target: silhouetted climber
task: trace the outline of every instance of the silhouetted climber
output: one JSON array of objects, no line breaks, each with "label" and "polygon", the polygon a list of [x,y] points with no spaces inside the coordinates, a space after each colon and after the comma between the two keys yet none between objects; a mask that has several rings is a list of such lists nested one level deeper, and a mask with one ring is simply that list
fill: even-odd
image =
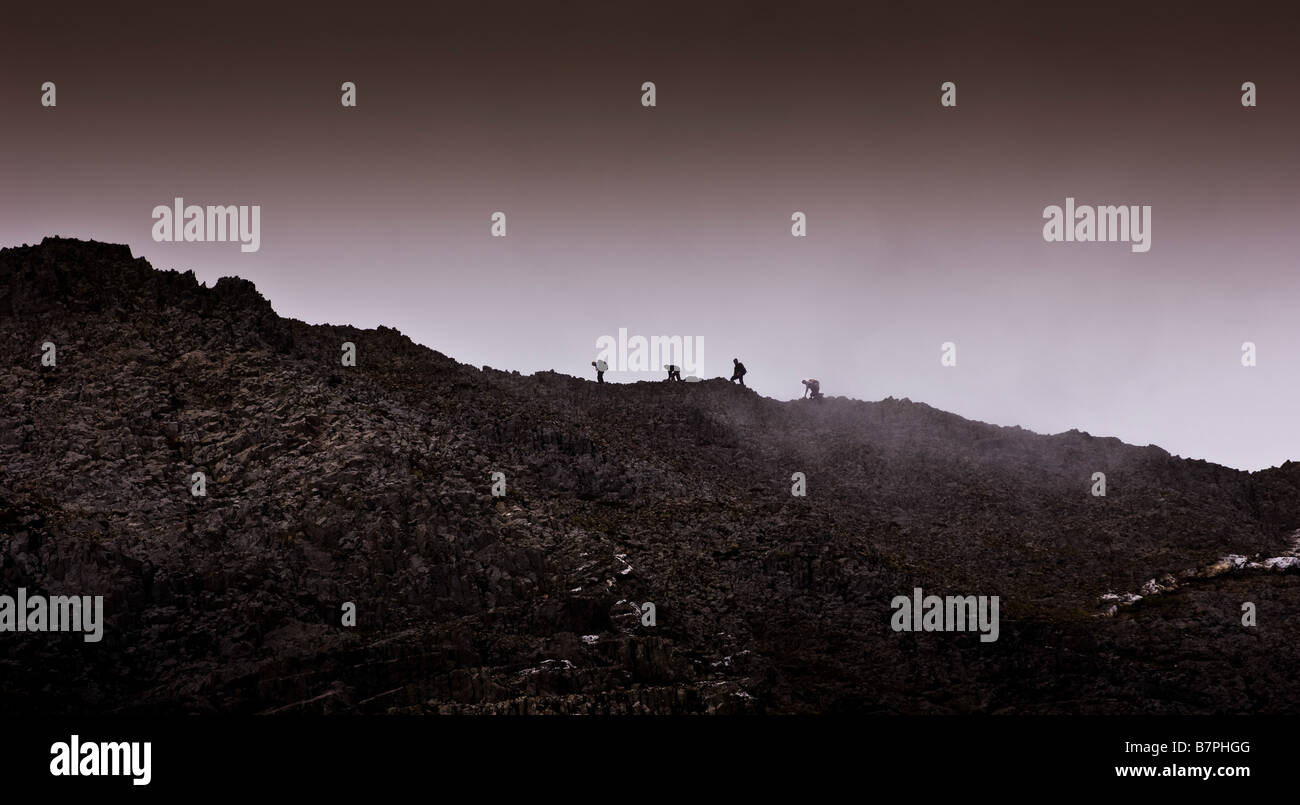
[{"label": "silhouetted climber", "polygon": [[668,380],[673,381],[681,381],[680,368],[674,365],[667,365],[666,368],[668,372]]},{"label": "silhouetted climber", "polygon": [[733,376],[729,379],[732,381],[739,381],[742,386],[746,385],[743,378],[747,371],[744,365],[737,359],[733,357],[733,363],[734,367]]},{"label": "silhouetted climber", "polygon": [[594,361],[590,364],[597,369],[597,379],[598,383],[603,383],[603,375],[607,368],[607,364],[603,361]]},{"label": "silhouetted climber", "polygon": [[810,394],[813,399],[822,399],[824,395],[820,391],[820,384],[818,380],[814,379],[801,380],[805,388],[805,393],[804,397],[807,398]]}]

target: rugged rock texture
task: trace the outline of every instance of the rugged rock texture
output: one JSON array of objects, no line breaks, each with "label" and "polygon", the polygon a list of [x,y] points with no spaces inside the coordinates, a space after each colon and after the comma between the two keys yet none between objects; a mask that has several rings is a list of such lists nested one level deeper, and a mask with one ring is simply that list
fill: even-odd
[{"label": "rugged rock texture", "polygon": [[[603,384],[551,372],[529,376],[464,366],[391,330],[311,325],[280,318],[249,282],[227,278],[206,289],[190,274],[155,270],[121,246],[57,239],[0,253],[0,593],[105,595],[106,637],[89,645],[77,634],[0,633],[0,713],[603,713],[1300,712],[1300,573],[1261,560],[1287,555],[1300,520],[1300,464],[1250,474],[1078,432],[1049,436],[974,422],[908,400],[777,402],[724,382]],[[894,633],[889,602],[919,586],[928,594],[1000,595],[1000,639],[982,644],[975,633]],[[1168,577],[1178,583],[1121,608],[1103,597]],[[1232,554],[1244,559],[1229,573],[1195,573]],[[341,342],[357,344],[357,367],[340,366]],[[1107,473],[1108,496],[1090,496],[1092,472]],[[189,475],[206,473],[207,497],[190,496]],[[808,496],[791,496],[791,473],[807,474]],[[41,367],[41,343],[57,345],[57,366]],[[1241,625],[1242,602],[1257,604],[1258,626]],[[356,602],[358,626],[339,624],[345,601]],[[492,497],[490,473],[506,474],[506,497]],[[656,604],[657,626],[640,625],[641,603]]]}]

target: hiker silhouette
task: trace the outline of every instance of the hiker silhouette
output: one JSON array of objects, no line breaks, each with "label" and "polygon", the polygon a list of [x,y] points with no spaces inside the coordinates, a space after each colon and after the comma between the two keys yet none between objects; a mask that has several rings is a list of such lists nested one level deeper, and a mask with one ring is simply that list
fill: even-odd
[{"label": "hiker silhouette", "polygon": [[801,380],[805,388],[804,398],[811,396],[814,399],[822,399],[824,395],[820,391],[820,384],[818,380],[814,379]]},{"label": "hiker silhouette", "polygon": [[603,376],[608,367],[605,361],[601,360],[602,361],[594,361],[590,364],[597,369],[597,383],[603,383]]},{"label": "hiker silhouette", "polygon": [[732,376],[730,379],[732,382],[739,381],[740,385],[744,386],[744,376],[747,371],[744,365],[737,358],[733,358],[734,371]]},{"label": "hiker silhouette", "polygon": [[668,373],[668,381],[681,381],[680,368],[674,365],[666,365],[666,369]]}]

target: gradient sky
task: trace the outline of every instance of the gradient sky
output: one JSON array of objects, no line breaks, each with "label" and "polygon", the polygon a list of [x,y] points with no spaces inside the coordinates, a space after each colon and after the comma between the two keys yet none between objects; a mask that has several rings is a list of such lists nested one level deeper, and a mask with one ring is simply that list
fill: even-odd
[{"label": "gradient sky", "polygon": [[[252,4],[166,5],[148,11],[54,5],[5,11],[0,31],[0,246],[33,243],[50,234],[126,243],[158,268],[192,269],[208,284],[230,273],[253,280],[279,313],[311,322],[388,325],[463,362],[531,372],[548,368],[589,377],[600,335],[669,334],[704,338],[705,376],[728,375],[732,356],[746,361],[751,386],[778,399],[801,395],[800,378],[817,376],[828,395],[909,397],[975,419],[1050,433],[1076,428],[1249,470],[1300,458],[1300,332],[1295,237],[1300,201],[1300,10],[1281,18],[1277,4],[1178,5],[1176,11],[1136,10],[1126,3],[891,3],[481,4],[406,8],[371,2],[271,12]],[[156,244],[150,239],[151,209],[179,195],[196,204],[261,204],[262,251],[246,255],[234,244]],[[1071,196],[1086,204],[1151,204],[1152,251],[1134,255],[1125,244],[1048,244],[1041,239],[1043,208]],[[508,213],[508,238],[488,236],[492,211]],[[958,108],[939,107],[941,82],[958,84]],[[808,213],[808,238],[790,237],[790,213]],[[358,108],[339,105],[341,82],[358,84]],[[641,82],[657,82],[658,107],[641,108]],[[1258,84],[1259,107],[1240,106],[1242,81]],[[58,107],[40,106],[41,82],[57,82]],[[958,366],[940,367],[940,344],[957,343]],[[1239,349],[1256,341],[1260,365],[1243,369]]]}]

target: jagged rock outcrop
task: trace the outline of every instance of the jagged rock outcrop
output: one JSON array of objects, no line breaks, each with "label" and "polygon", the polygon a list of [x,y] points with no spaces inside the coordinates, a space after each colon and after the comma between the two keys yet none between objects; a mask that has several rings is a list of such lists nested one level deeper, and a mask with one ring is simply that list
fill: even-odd
[{"label": "jagged rock outcrop", "polygon": [[[248,281],[227,278],[207,289],[190,274],[155,270],[124,247],[55,238],[0,254],[0,590],[105,596],[105,639],[90,645],[77,636],[0,633],[0,712],[185,713],[1299,712],[1300,573],[1215,574],[1099,620],[1097,598],[1236,555],[1281,556],[1300,521],[1300,464],[1251,474],[1078,432],[1049,436],[974,422],[908,400],[777,402],[726,382],[606,384],[549,372],[528,375],[462,365],[387,328],[364,330],[281,319]],[[982,644],[975,634],[894,633],[889,600],[918,586],[940,594],[1001,596],[1000,639]],[[1258,603],[1259,626],[1241,626],[1240,603]],[[1088,494],[1093,471],[1107,473],[1107,497]],[[341,342],[358,344],[357,366],[340,366]],[[807,497],[790,495],[794,471],[807,474]],[[190,495],[191,473],[206,475],[206,497]],[[56,366],[40,365],[43,342],[57,345]],[[341,625],[343,602],[356,603],[357,626]],[[492,472],[505,473],[508,494],[492,496]],[[640,604],[655,604],[656,626],[642,626]]]}]

